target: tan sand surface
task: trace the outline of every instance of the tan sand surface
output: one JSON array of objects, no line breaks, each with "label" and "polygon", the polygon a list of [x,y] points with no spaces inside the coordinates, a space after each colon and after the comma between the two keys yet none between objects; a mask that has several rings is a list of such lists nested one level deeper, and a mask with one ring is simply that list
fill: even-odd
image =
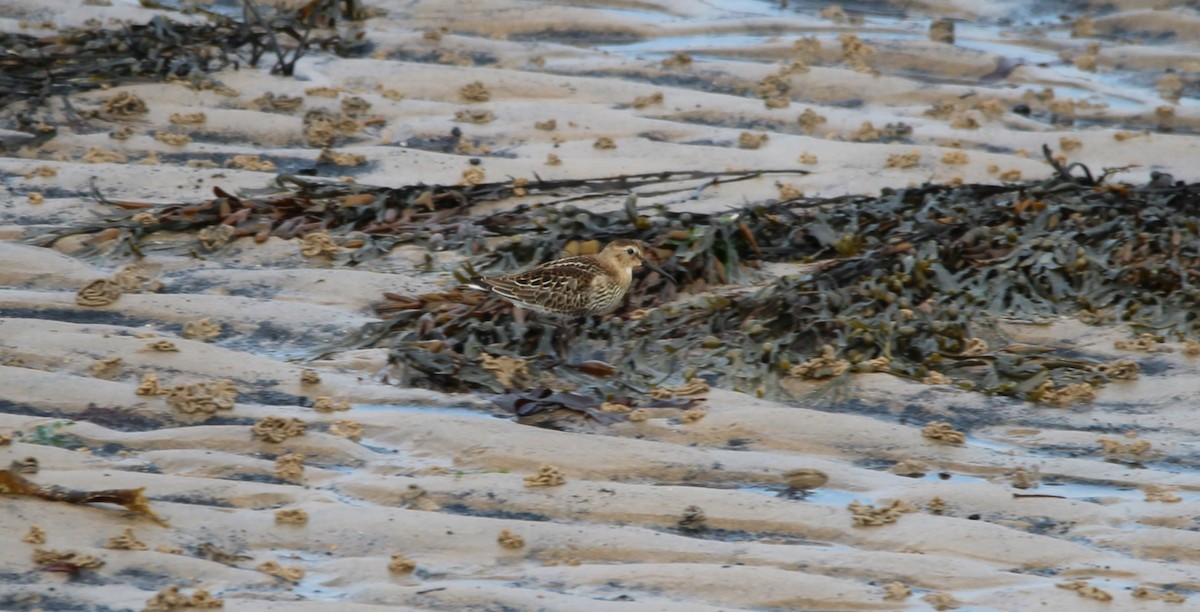
[{"label": "tan sand surface", "polygon": [[[783,402],[725,388],[706,393],[701,420],[686,423],[675,409],[657,409],[648,420],[604,425],[575,416],[541,428],[517,422],[485,397],[403,387],[383,348],[302,357],[371,323],[383,292],[408,295],[448,289],[464,253],[404,247],[354,268],[301,255],[299,240],[238,241],[202,256],[181,235],[152,235],[140,264],[155,285],[105,306],[80,306],[75,292],[135,261],[117,256],[84,256],[77,236],[46,249],[23,241],[36,233],[92,220],[92,188],[114,200],[171,204],[269,186],[278,173],[318,166],[320,176],[372,185],[455,184],[477,157],[487,178],[583,178],[671,170],[781,169],[810,172],[716,186],[672,207],[709,212],[779,196],[784,189],[829,196],[948,181],[1000,183],[1049,175],[1042,147],[1134,184],[1160,172],[1195,182],[1199,156],[1200,12],[1159,2],[887,2],[822,11],[815,3],[736,1],[366,0],[372,19],[338,26],[372,44],[362,58],[310,52],[290,79],[245,65],[216,74],[226,93],[152,81],[71,95],[74,108],[91,112],[117,93],[136,93],[149,110],[131,119],[90,119],[38,146],[7,149],[0,166],[0,469],[36,464],[30,482],[86,490],[142,488],[162,523],[112,504],[77,505],[0,494],[0,610],[140,610],[163,588],[206,589],[230,610],[922,610],[1181,610],[1196,604],[1200,583],[1199,361],[1181,352],[1137,353],[1112,347],[1130,332],[1067,321],[1005,324],[1011,341],[1064,346],[1141,363],[1140,379],[1106,386],[1092,404],[1054,409],[881,374],[857,374],[830,386],[795,382]],[[127,1],[9,0],[0,7],[0,31],[46,34],[67,27],[203,17]],[[352,96],[369,103],[361,130],[336,136],[331,150],[364,156],[359,165],[316,164],[322,150],[304,141],[304,113],[318,108],[337,113]],[[161,395],[138,393],[147,373],[163,388],[228,380],[237,401],[208,415],[180,413]],[[36,548],[93,555],[104,565],[75,572],[33,562]],[[304,433],[275,442],[251,433],[267,416],[301,420]],[[965,445],[938,444],[921,434],[936,419],[968,425]],[[886,525],[857,526],[855,503],[897,508]],[[828,483],[808,493],[789,488],[788,472],[808,469],[826,474]],[[956,19],[955,44],[928,40],[930,21]],[[303,99],[298,110],[273,110],[257,100],[266,93]],[[220,325],[212,338],[184,338],[184,325],[205,319]],[[560,486],[526,486],[547,465],[566,478]],[[232,160],[240,154],[271,160],[276,169],[241,169]],[[459,90],[477,81],[491,94],[487,101],[468,102]],[[145,545],[128,551],[107,544],[128,529]],[[1182,76],[1184,97],[1163,96],[1161,78]],[[84,161],[92,147],[122,155],[120,164]],[[173,125],[171,114],[199,112],[204,123]],[[302,472],[287,474],[276,460],[298,454]],[[320,397],[349,403],[348,410],[317,411]],[[270,574],[266,561],[301,570],[289,578]],[[764,103],[763,87],[783,87],[777,107]],[[307,522],[280,522],[276,511],[298,509]],[[768,136],[758,149],[738,146],[743,134]],[[491,112],[486,123],[464,121],[463,111]],[[20,137],[7,110],[2,138]],[[45,531],[44,543],[25,542],[34,525]],[[228,11],[236,2],[184,2]],[[161,133],[187,135],[182,145],[155,139]],[[624,193],[594,204],[616,211]],[[848,34],[871,47],[855,57]],[[336,87],[331,98],[305,90]]]}]

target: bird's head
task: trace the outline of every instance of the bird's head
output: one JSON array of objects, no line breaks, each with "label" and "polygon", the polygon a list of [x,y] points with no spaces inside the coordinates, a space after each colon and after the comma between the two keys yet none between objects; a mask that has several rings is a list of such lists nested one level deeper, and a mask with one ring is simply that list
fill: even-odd
[{"label": "bird's head", "polygon": [[648,247],[639,240],[619,239],[608,244],[600,254],[601,258],[605,259],[622,269],[636,269],[644,265],[648,268],[657,272],[674,284],[674,279],[655,264],[646,259]]}]

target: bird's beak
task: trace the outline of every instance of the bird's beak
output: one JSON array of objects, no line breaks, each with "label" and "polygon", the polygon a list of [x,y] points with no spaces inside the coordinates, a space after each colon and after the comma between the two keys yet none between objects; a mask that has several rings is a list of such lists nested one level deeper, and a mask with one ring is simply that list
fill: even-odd
[{"label": "bird's beak", "polygon": [[673,285],[677,284],[674,278],[668,274],[658,266],[647,259],[643,258],[642,257],[641,262],[645,267],[658,273],[668,280]]}]

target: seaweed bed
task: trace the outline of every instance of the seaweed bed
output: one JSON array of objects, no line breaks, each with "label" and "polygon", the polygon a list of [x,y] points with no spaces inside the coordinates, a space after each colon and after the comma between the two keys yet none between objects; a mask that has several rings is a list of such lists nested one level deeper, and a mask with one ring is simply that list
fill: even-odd
[{"label": "seaweed bed", "polygon": [[[284,175],[275,188],[237,197],[216,189],[217,198],[202,203],[158,206],[113,201],[114,214],[97,223],[32,238],[46,247],[65,235],[90,233],[93,251],[137,252],[143,237],[158,230],[197,232],[204,247],[216,249],[237,236],[324,236],[337,247],[335,259],[351,266],[409,242],[431,249],[458,249],[473,257],[455,275],[461,282],[478,269],[507,270],[568,253],[592,253],[611,238],[643,239],[678,286],[655,274],[644,275],[631,290],[628,308],[617,316],[576,326],[569,344],[553,338],[564,330],[523,316],[504,301],[464,287],[420,296],[387,295],[379,310],[385,319],[318,353],[373,346],[388,347],[407,384],[450,391],[507,389],[577,391],[596,404],[669,396],[659,384],[692,379],[761,395],[779,395],[786,380],[835,378],[850,371],[886,371],[898,376],[1059,405],[1087,400],[1107,380],[1137,376],[1137,364],[1104,361],[1061,348],[1006,343],[995,323],[1005,317],[1034,323],[1069,314],[1091,323],[1124,323],[1154,335],[1145,340],[1190,339],[1196,331],[1196,253],[1200,188],[1158,173],[1144,186],[1110,183],[1080,165],[1063,166],[1045,153],[1055,172],[1047,180],[1015,184],[926,185],[882,194],[756,202],[718,214],[674,213],[665,198],[684,200],[719,182],[753,179],[767,172],[723,173],[683,172],[565,181],[515,180],[475,185],[382,187],[318,182]],[[600,214],[575,206],[580,200],[626,198],[623,210]],[[473,213],[474,203],[515,200],[522,203],[504,212]],[[798,263],[794,274],[770,277],[759,270],[764,262]],[[638,197],[659,202],[638,206]],[[217,232],[225,241],[204,240]]]}]

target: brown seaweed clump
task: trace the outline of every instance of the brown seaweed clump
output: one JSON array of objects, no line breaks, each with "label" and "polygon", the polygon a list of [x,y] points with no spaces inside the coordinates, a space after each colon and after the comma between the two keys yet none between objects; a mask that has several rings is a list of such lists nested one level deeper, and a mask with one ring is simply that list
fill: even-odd
[{"label": "brown seaweed clump", "polygon": [[198,340],[206,340],[214,338],[221,334],[221,325],[207,317],[192,321],[189,321],[184,324],[182,334],[184,338]]},{"label": "brown seaweed clump", "polygon": [[336,400],[327,396],[319,396],[314,402],[313,409],[317,411],[326,413],[350,410],[351,406],[349,400]]},{"label": "brown seaweed clump", "polygon": [[304,471],[304,466],[303,461],[305,457],[303,454],[292,453],[277,457],[274,473],[276,477],[285,480],[298,481],[303,479]]},{"label": "brown seaweed clump", "polygon": [[922,597],[922,601],[928,604],[935,610],[939,611],[952,610],[961,607],[964,603],[952,595],[944,592],[933,592],[927,594]]},{"label": "brown seaweed clump", "polygon": [[308,514],[303,508],[292,508],[290,509],[280,509],[275,512],[275,522],[281,524],[305,524],[308,520]]},{"label": "brown seaweed clump", "polygon": [[356,421],[350,420],[340,420],[329,426],[329,433],[333,435],[343,437],[356,442],[360,441],[364,432],[362,425]]},{"label": "brown seaweed clump", "polygon": [[883,585],[885,600],[902,600],[906,599],[912,595],[911,589],[901,582],[894,581]]},{"label": "brown seaweed clump", "polygon": [[855,501],[850,503],[847,508],[851,512],[853,525],[857,527],[878,526],[894,523],[905,513],[918,512],[917,508],[908,502],[897,499],[880,508]]},{"label": "brown seaweed clump", "polygon": [[157,593],[146,602],[144,612],[173,612],[187,608],[198,609],[213,609],[224,608],[224,599],[214,598],[209,591],[203,588],[196,588],[190,596],[182,594],[180,585],[170,585]]},{"label": "brown seaweed clump", "polygon": [[147,550],[149,547],[135,536],[131,527],[126,527],[122,534],[109,539],[105,544],[105,548],[117,550]]},{"label": "brown seaweed clump", "polygon": [[1055,586],[1062,589],[1073,590],[1077,592],[1081,597],[1107,602],[1113,599],[1111,594],[1084,581],[1080,580],[1061,583],[1057,583]]},{"label": "brown seaweed clump", "polygon": [[929,423],[922,429],[922,436],[927,439],[944,444],[959,445],[964,444],[966,440],[964,434],[954,429],[950,423],[938,421]]},{"label": "brown seaweed clump", "polygon": [[260,564],[255,568],[259,571],[295,583],[300,582],[304,577],[306,573],[304,569],[299,567],[289,567],[283,566],[275,560],[270,560]]},{"label": "brown seaweed clump", "polygon": [[22,538],[22,542],[30,544],[39,545],[46,543],[46,533],[44,529],[37,525],[31,525],[28,533]]},{"label": "brown seaweed clump", "polygon": [[275,443],[280,443],[291,437],[304,435],[308,424],[296,417],[288,418],[271,415],[264,418],[255,424],[252,429],[252,434],[257,438],[266,442]]},{"label": "brown seaweed clump", "polygon": [[537,474],[526,476],[524,482],[526,487],[547,487],[564,485],[566,481],[565,477],[559,469],[553,466],[547,465],[542,465]]},{"label": "brown seaweed clump", "polygon": [[[185,414],[194,415],[213,416],[216,412],[232,410],[235,406],[237,391],[232,381],[225,379],[213,382],[200,382],[176,385],[166,392],[166,401],[169,406]],[[139,394],[143,391],[140,385]],[[146,385],[145,378],[142,385]]]},{"label": "brown seaweed clump", "polygon": [[686,507],[677,523],[677,527],[682,531],[689,532],[695,532],[704,530],[707,526],[707,518],[703,509],[695,505],[691,505]]},{"label": "brown seaweed clump", "polygon": [[509,549],[519,549],[525,547],[525,541],[523,537],[514,533],[507,529],[503,529],[498,535],[497,540],[501,547]]},{"label": "brown seaweed clump", "polygon": [[109,279],[98,279],[90,282],[79,290],[76,297],[76,303],[82,306],[91,307],[99,307],[111,305],[121,296],[121,289],[119,284]]},{"label": "brown seaweed clump", "polygon": [[105,563],[102,559],[70,550],[66,551],[58,551],[38,548],[33,551],[33,563],[40,566],[49,566],[59,564],[67,564],[79,570],[93,570],[102,567]]},{"label": "brown seaweed clump", "polygon": [[400,553],[393,553],[388,566],[389,571],[396,574],[409,574],[416,570],[416,562]]}]

